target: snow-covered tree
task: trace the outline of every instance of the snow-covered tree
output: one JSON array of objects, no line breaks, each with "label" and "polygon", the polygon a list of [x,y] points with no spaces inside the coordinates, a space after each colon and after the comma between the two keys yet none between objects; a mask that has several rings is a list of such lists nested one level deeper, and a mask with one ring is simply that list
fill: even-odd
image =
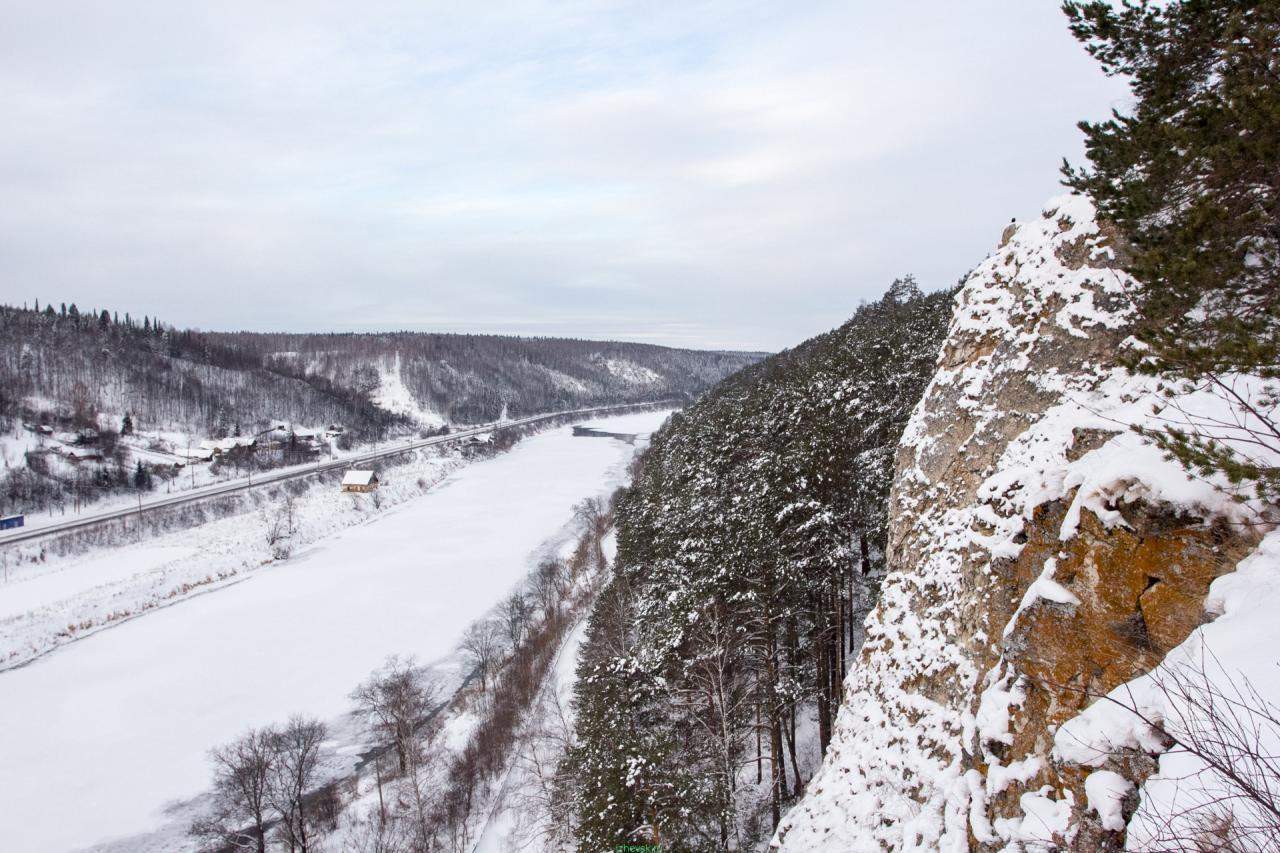
[{"label": "snow-covered tree", "polygon": [[[672,849],[743,849],[760,841],[800,790],[831,734],[848,658],[859,649],[862,620],[874,600],[886,534],[888,492],[897,441],[932,372],[951,311],[950,293],[922,294],[909,277],[896,281],[882,300],[863,306],[845,326],[739,372],[671,420],[654,438],[629,489],[618,498],[615,512],[619,533],[618,575],[602,595],[589,629],[579,669],[576,742],[568,761],[581,849],[661,840]],[[804,740],[802,716],[817,716],[817,743]]]}]

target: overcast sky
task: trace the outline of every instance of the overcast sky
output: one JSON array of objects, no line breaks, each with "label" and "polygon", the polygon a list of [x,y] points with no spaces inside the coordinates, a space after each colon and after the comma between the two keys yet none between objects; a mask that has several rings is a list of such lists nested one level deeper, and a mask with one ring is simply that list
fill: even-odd
[{"label": "overcast sky", "polygon": [[1055,0],[772,2],[302,2],[0,1],[0,302],[76,302],[208,329],[485,331],[618,338],[687,346],[780,349],[838,324],[900,274],[914,273],[927,290],[949,285],[989,252],[1009,218],[1031,216],[1057,191],[1060,158],[1080,159],[1077,119],[1102,117],[1124,97],[1069,36]]}]

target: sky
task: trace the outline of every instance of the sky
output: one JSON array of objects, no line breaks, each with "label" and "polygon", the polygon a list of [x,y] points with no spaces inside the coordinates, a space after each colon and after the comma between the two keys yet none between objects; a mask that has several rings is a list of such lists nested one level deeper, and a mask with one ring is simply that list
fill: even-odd
[{"label": "sky", "polygon": [[778,350],[838,325],[900,275],[913,274],[925,290],[950,286],[991,251],[1009,219],[1031,217],[1060,189],[1061,158],[1083,159],[1077,120],[1102,118],[1127,103],[1124,85],[1104,77],[1068,32],[1055,0],[720,2],[445,2],[388,0],[185,3],[178,0],[0,2],[0,303],[71,302],[203,329],[475,331],[633,340],[678,346]]}]

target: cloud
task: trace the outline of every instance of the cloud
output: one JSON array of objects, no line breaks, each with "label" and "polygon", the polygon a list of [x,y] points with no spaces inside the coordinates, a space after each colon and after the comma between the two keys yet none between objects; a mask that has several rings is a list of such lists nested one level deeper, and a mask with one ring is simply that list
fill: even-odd
[{"label": "cloud", "polygon": [[1060,156],[1080,156],[1075,120],[1105,114],[1121,95],[1074,43],[1052,5],[987,1],[962,4],[537,2],[488,5],[373,0],[357,10],[345,3],[6,3],[0,54],[0,300],[78,301],[210,328],[441,328],[627,337],[691,345],[781,348],[837,324],[900,273],[915,272],[926,286],[946,286],[980,260],[1009,216],[1030,214],[1055,189]]}]

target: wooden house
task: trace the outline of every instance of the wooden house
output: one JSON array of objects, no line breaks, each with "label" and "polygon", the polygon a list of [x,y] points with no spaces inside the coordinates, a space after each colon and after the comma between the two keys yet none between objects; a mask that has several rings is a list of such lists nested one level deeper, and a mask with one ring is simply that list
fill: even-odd
[{"label": "wooden house", "polygon": [[80,447],[65,447],[61,448],[61,454],[70,461],[77,463],[93,461],[102,461],[104,457],[99,449],[91,447]]},{"label": "wooden house", "polygon": [[372,492],[378,488],[379,482],[376,472],[369,470],[359,470],[353,469],[345,472],[341,486],[341,492],[365,493]]}]

